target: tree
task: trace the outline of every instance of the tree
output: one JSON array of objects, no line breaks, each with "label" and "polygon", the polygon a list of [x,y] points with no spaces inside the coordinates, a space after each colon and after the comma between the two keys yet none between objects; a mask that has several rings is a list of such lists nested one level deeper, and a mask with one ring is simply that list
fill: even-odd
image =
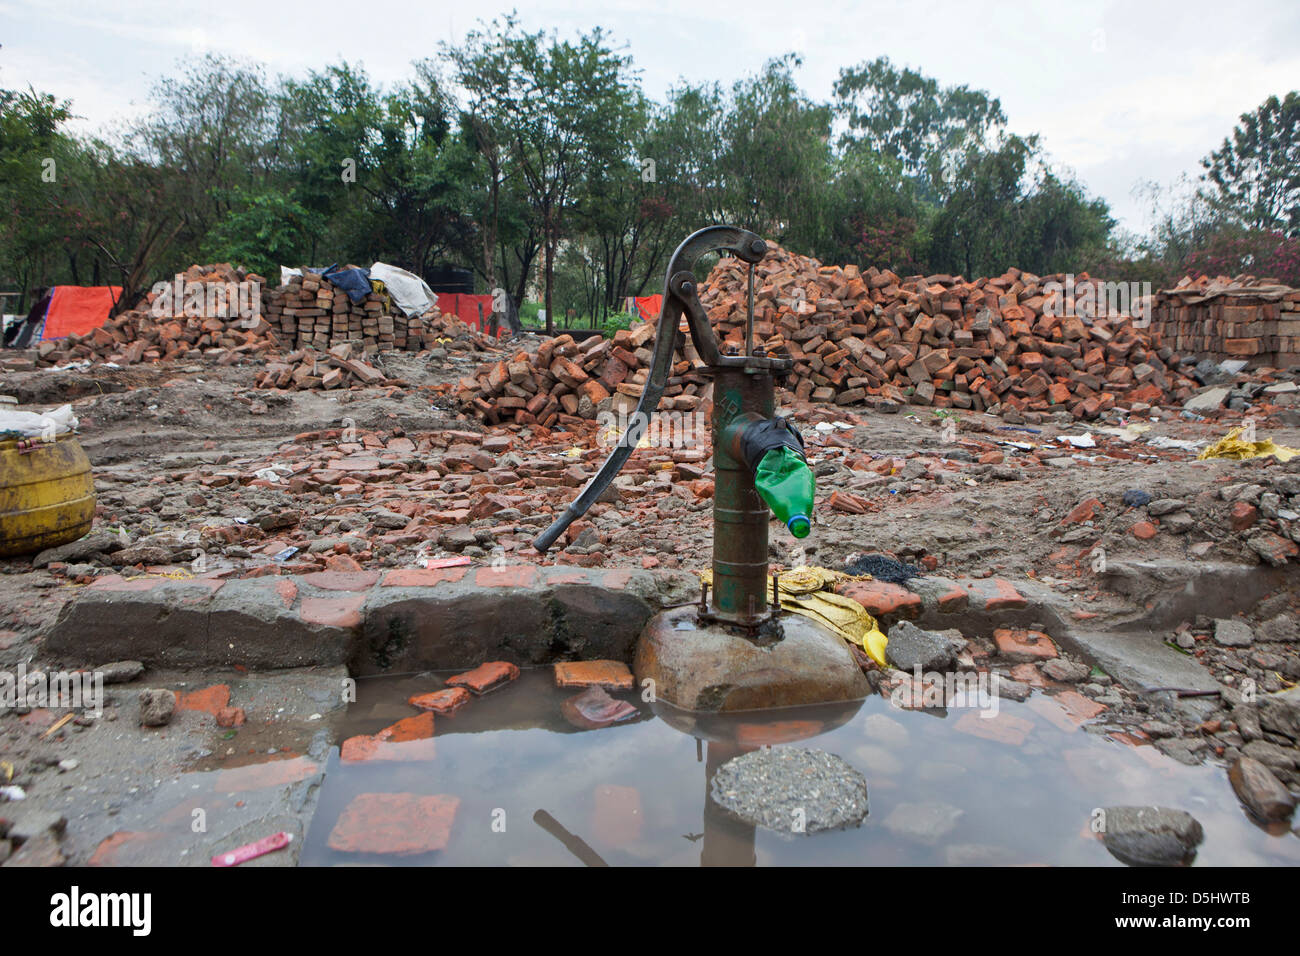
[{"label": "tree", "polygon": [[1215,187],[1214,197],[1241,225],[1258,230],[1282,230],[1292,236],[1300,235],[1300,94],[1292,90],[1282,101],[1272,95],[1252,113],[1242,114],[1238,123],[1220,148],[1202,161],[1206,179]]},{"label": "tree", "polygon": [[880,154],[899,161],[908,176],[932,179],[962,162],[969,147],[986,145],[990,138],[998,136],[1007,122],[999,101],[966,86],[940,87],[937,81],[909,68],[898,69],[885,56],[859,66],[842,69],[834,86],[836,112],[847,125],[846,139],[864,141]]},{"label": "tree", "polygon": [[631,111],[634,80],[629,74],[630,59],[607,48],[603,31],[598,28],[573,42],[522,31],[512,17],[502,25],[493,24],[497,34],[489,46],[499,58],[505,74],[494,81],[494,95],[501,98],[494,111],[511,117],[508,142],[512,158],[519,171],[533,213],[539,220],[544,269],[544,292],[548,332],[553,331],[552,291],[554,264],[564,222],[586,171],[604,165],[619,157]]}]

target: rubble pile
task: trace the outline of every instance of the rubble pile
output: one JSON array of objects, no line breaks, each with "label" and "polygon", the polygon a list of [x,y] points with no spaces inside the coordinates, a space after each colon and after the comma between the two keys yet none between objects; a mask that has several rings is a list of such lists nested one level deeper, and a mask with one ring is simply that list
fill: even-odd
[{"label": "rubble pile", "polygon": [[354,357],[352,344],[346,342],[331,347],[325,354],[319,354],[310,348],[300,349],[269,361],[265,370],[256,376],[255,385],[259,388],[275,388],[284,390],[319,389],[328,390],[353,386],[406,385],[405,381],[388,377],[384,371],[359,357]]},{"label": "rubble pile", "polygon": [[162,292],[150,291],[136,308],[119,313],[88,333],[42,342],[36,347],[36,363],[40,368],[78,362],[130,364],[184,359],[191,360],[205,356],[218,357],[221,364],[232,364],[252,355],[274,351],[281,343],[271,326],[261,317],[257,292],[264,281],[259,275],[225,264],[191,266]]},{"label": "rubble pile", "polygon": [[[611,340],[597,335],[578,343],[569,333],[544,341],[534,355],[522,350],[508,359],[481,366],[474,375],[461,378],[453,393],[458,403],[492,424],[511,421],[517,424],[570,425],[596,418],[598,412],[616,400],[634,406],[649,374],[655,325],[644,323],[629,330],[619,330]],[[659,409],[695,411],[711,396],[711,384],[705,375],[695,372],[689,357],[674,363]]]},{"label": "rubble pile", "polygon": [[444,315],[435,304],[420,316],[407,316],[386,293],[371,291],[355,302],[345,290],[335,285],[325,276],[308,273],[291,277],[288,282],[264,294],[264,309],[268,322],[281,333],[284,341],[301,349],[313,349],[323,352],[338,344],[350,343],[356,351],[367,353],[392,350],[417,351],[442,347],[464,351],[486,351],[495,347],[474,329],[453,315]]},{"label": "rubble pile", "polygon": [[1235,277],[1185,277],[1172,289],[1162,291],[1154,298],[1152,328],[1178,352],[1192,355],[1243,359],[1254,365],[1269,365],[1280,368],[1300,364],[1300,291],[1271,279],[1240,275]]},{"label": "rubble pile", "polygon": [[[754,344],[795,361],[794,371],[783,384],[797,400],[848,406],[883,402],[995,413],[1013,422],[1032,414],[1066,411],[1075,419],[1095,419],[1112,409],[1140,412],[1154,406],[1183,402],[1199,384],[1181,373],[1173,351],[1135,324],[1130,313],[1109,310],[1105,295],[1092,295],[1087,310],[1075,309],[1085,287],[1099,285],[1089,277],[1035,276],[1013,268],[1000,277],[970,281],[946,275],[901,277],[890,271],[829,266],[774,246],[756,271]],[[579,344],[566,334],[531,360],[524,354],[480,369],[457,388],[457,400],[488,422],[551,423],[594,418],[607,401],[636,400],[647,375],[654,329],[647,323],[606,341],[591,339]],[[748,267],[733,258],[718,263],[702,287],[700,299],[723,346],[744,347]],[[708,381],[694,372],[699,359],[688,341],[673,368],[661,408],[708,408]]]},{"label": "rubble pile", "polygon": [[[1013,268],[999,277],[971,280],[945,275],[901,277],[888,270],[830,266],[776,247],[756,268],[755,340],[770,352],[792,356],[796,370],[786,384],[799,399],[853,406],[878,396],[896,403],[1000,413],[1068,410],[1075,419],[1094,419],[1113,407],[1138,411],[1187,398],[1196,384],[1178,373],[1173,350],[1135,324],[1129,312],[1112,311],[1096,280],[1085,276],[1038,276]],[[701,288],[701,299],[721,340],[743,347],[748,267],[734,259],[722,259]]]}]

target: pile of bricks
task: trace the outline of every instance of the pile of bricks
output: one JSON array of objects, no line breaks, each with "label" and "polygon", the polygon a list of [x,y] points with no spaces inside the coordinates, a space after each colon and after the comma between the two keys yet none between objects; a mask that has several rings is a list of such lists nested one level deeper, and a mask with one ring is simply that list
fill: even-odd
[{"label": "pile of bricks", "polygon": [[[508,359],[483,365],[473,375],[460,379],[453,393],[461,406],[473,411],[490,424],[511,421],[517,424],[570,425],[597,418],[598,412],[617,403],[629,408],[635,405],[649,374],[655,326],[645,322],[631,329],[618,331],[611,340],[596,335],[580,342],[568,333],[545,341],[534,355],[522,350]],[[694,411],[711,396],[711,382],[695,369],[689,353],[674,364],[659,409]]]},{"label": "pile of bricks", "polygon": [[451,315],[444,316],[435,304],[421,316],[408,316],[385,294],[373,291],[354,303],[347,293],[322,276],[309,273],[291,277],[287,283],[264,293],[264,311],[269,324],[280,332],[285,342],[298,348],[325,351],[338,344],[348,343],[357,351],[367,353],[394,350],[417,351],[442,347],[463,351],[485,351],[494,346],[470,326]]},{"label": "pile of bricks", "polygon": [[[1037,276],[1012,268],[1001,276],[970,281],[947,275],[901,277],[888,270],[828,266],[774,247],[756,269],[755,342],[771,352],[791,355],[796,369],[786,384],[800,400],[851,405],[878,400],[997,413],[1068,411],[1076,418],[1090,419],[1113,407],[1141,408],[1186,399],[1196,384],[1176,372],[1174,351],[1136,325],[1129,313],[1093,309],[1085,316],[1074,306],[1088,277]],[[734,259],[721,259],[702,288],[701,300],[721,341],[743,348],[748,267]]]},{"label": "pile of bricks", "polygon": [[[226,264],[190,266],[165,293],[150,291],[138,307],[121,313],[84,335],[73,334],[60,339],[42,342],[36,348],[36,365],[45,367],[83,361],[112,362],[120,365],[171,360],[193,360],[205,356],[218,358],[221,364],[233,364],[253,354],[271,352],[281,344],[272,327],[260,315],[259,295],[246,290],[262,288],[262,277]],[[241,285],[243,298],[241,315]]]},{"label": "pile of bricks", "polygon": [[1175,288],[1160,292],[1155,298],[1151,328],[1179,352],[1202,358],[1244,358],[1250,365],[1283,368],[1300,364],[1300,291],[1272,280],[1243,275],[1238,277],[1196,278],[1184,277]]},{"label": "pile of bricks", "polygon": [[255,380],[255,387],[288,390],[323,389],[328,390],[355,386],[406,385],[403,380],[391,379],[380,369],[353,354],[353,347],[348,343],[340,343],[321,355],[310,349],[300,349],[268,362],[266,369],[258,374]]},{"label": "pile of bricks", "polygon": [[[794,371],[783,384],[797,400],[848,406],[886,402],[991,412],[1014,420],[1023,414],[1066,410],[1075,418],[1092,419],[1113,408],[1137,410],[1184,401],[1198,386],[1177,372],[1175,354],[1123,312],[1108,310],[1105,296],[1093,297],[1099,305],[1077,316],[1080,290],[1098,281],[1087,277],[1035,276],[1013,268],[1000,277],[970,281],[946,275],[901,277],[887,270],[825,266],[775,246],[756,268],[754,345],[794,360]],[[544,344],[534,357],[525,353],[482,367],[455,388],[457,400],[490,424],[505,421],[550,425],[594,418],[607,407],[634,404],[645,382],[652,351],[653,324],[643,324],[608,340],[593,338],[579,344],[566,334]],[[700,297],[722,346],[744,347],[748,267],[734,259],[722,259],[702,286]],[[688,340],[672,369],[660,409],[709,411],[710,385]]]}]

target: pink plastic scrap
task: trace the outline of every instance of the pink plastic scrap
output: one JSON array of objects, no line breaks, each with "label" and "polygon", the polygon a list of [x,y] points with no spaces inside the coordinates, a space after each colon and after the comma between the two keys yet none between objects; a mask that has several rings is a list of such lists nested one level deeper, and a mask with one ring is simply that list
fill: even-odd
[{"label": "pink plastic scrap", "polygon": [[271,852],[287,847],[291,841],[291,836],[282,831],[271,836],[253,843],[247,844],[229,852],[213,856],[211,860],[213,866],[224,867],[235,866]]}]

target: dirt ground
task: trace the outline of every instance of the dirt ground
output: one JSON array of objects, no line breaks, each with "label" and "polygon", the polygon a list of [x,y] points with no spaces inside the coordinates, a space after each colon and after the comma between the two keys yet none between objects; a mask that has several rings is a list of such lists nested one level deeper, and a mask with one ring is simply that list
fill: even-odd
[{"label": "dirt ground", "polygon": [[[33,408],[72,401],[100,500],[93,535],[62,553],[0,560],[0,667],[32,666],[41,661],[41,637],[80,588],[104,574],[180,574],[221,570],[235,576],[320,569],[411,567],[440,557],[626,567],[699,569],[710,550],[711,469],[705,433],[694,446],[638,451],[616,488],[543,559],[529,546],[608,453],[592,433],[537,435],[525,428],[485,428],[455,408],[440,388],[470,371],[473,359],[401,354],[385,359],[387,370],[412,387],[282,392],[252,388],[256,368],[205,364],[5,374],[0,391]],[[1152,564],[1295,568],[1293,534],[1300,530],[1300,460],[1197,461],[1197,452],[1251,415],[1262,437],[1300,448],[1300,429],[1290,404],[1203,416],[1169,408],[1130,420],[1008,422],[978,413],[949,418],[920,407],[786,406],[804,433],[819,489],[813,535],[800,542],[772,524],[772,563],[842,569],[857,555],[880,552],[935,575],[1032,581],[1088,603],[1103,621],[1138,617],[1133,588],[1117,588],[1113,569]],[[1253,677],[1265,692],[1283,691],[1300,678],[1295,576],[1245,620],[1257,639],[1235,647],[1215,640],[1216,609],[1208,606],[1163,634],[1231,683]],[[18,765],[10,780],[65,774],[31,726],[29,713],[0,719],[0,745]],[[209,727],[193,727],[163,761],[172,769],[213,750]],[[1231,757],[1254,738],[1280,748],[1291,743],[1274,733],[1212,741],[1196,758]],[[322,744],[303,729],[312,702],[296,707],[290,750],[318,755]],[[1295,789],[1297,761],[1293,747],[1271,765]],[[1231,700],[1208,712],[1233,735]],[[169,679],[200,686],[221,675],[177,674]],[[110,801],[131,792],[127,773]],[[1197,733],[1190,718],[1171,735]],[[134,723],[133,702],[119,720]]]}]

